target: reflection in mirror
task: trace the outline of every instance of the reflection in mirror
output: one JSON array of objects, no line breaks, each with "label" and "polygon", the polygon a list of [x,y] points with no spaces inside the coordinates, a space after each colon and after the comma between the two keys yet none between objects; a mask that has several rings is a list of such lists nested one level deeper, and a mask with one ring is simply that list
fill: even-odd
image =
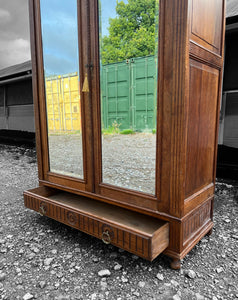
[{"label": "reflection in mirror", "polygon": [[122,1],[112,0],[99,1],[100,31],[100,65],[101,107],[102,139],[102,171],[103,183],[152,194],[155,194],[156,137],[157,93],[157,68],[158,46],[158,22],[159,0],[126,0]]},{"label": "reflection in mirror", "polygon": [[81,133],[81,112],[79,83],[78,46],[77,13],[77,0],[40,0],[41,10],[41,17],[42,35],[45,87],[48,133],[49,155],[50,171],[57,173],[74,177],[83,178],[82,134]]}]

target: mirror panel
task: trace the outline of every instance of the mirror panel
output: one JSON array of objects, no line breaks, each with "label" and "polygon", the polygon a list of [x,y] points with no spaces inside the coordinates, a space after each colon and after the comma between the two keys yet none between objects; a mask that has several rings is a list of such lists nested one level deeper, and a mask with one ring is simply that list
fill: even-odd
[{"label": "mirror panel", "polygon": [[78,39],[77,0],[40,0],[43,53],[45,88],[48,132],[49,158],[50,171],[55,173],[83,179],[83,162],[82,139],[81,108],[79,84],[80,77],[79,70]]},{"label": "mirror panel", "polygon": [[156,129],[157,107],[157,79],[159,4],[159,0],[126,0],[122,1],[112,0],[99,1],[100,47],[100,78],[101,98],[102,166],[102,179],[103,183],[155,195],[156,159]]}]

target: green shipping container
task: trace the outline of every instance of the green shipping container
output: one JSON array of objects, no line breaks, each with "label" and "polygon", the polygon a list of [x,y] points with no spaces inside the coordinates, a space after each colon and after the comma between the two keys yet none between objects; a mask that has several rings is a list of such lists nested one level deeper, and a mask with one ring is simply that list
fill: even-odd
[{"label": "green shipping container", "polygon": [[101,83],[102,93],[101,97],[102,103],[102,116],[103,128],[106,129],[114,123],[119,125],[120,130],[129,129],[136,131],[142,131],[151,130],[156,128],[156,89],[156,65],[157,63],[154,56],[148,56],[146,57],[136,58],[121,62],[105,65],[102,68],[102,78]]}]

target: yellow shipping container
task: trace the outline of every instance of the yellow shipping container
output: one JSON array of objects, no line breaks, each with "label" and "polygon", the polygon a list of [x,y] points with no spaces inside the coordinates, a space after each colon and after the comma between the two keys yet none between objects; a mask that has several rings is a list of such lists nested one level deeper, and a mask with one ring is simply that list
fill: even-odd
[{"label": "yellow shipping container", "polygon": [[60,76],[46,77],[46,92],[47,106],[48,124],[48,128],[49,132],[54,132],[81,131],[81,106],[80,102],[79,81],[78,73],[69,74]]}]

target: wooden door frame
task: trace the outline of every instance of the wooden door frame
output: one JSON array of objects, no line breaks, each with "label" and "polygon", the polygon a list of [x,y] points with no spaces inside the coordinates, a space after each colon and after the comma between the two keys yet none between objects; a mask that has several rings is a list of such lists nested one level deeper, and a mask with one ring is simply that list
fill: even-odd
[{"label": "wooden door frame", "polygon": [[[90,94],[81,92],[80,99],[81,97],[82,127],[82,139],[84,175],[84,179],[79,179],[54,173],[49,171],[48,139],[47,122],[46,101],[44,77],[43,55],[41,27],[40,8],[40,1],[36,0],[29,0],[29,10],[31,29],[30,35],[31,39],[32,66],[33,82],[33,93],[35,112],[36,134],[38,165],[38,171],[40,184],[47,182],[54,185],[61,189],[69,188],[85,191],[92,192],[94,191],[93,168],[93,154],[92,139],[93,141],[91,122],[91,111]],[[79,64],[80,68],[79,72],[81,80],[80,81],[80,92],[82,89],[82,85],[85,75],[88,71],[87,65],[90,59],[90,55],[88,51],[89,46],[86,42],[85,35],[88,35],[89,26],[88,24],[89,20],[88,9],[88,0],[77,0],[78,20],[78,38]]]},{"label": "wooden door frame", "polygon": [[[155,195],[148,194],[103,183],[102,178],[101,137],[100,83],[99,45],[98,0],[85,0],[77,1],[79,15],[78,16],[78,31],[80,76],[80,90],[82,90],[82,84],[86,73],[88,75],[89,83],[89,93],[81,93],[81,101],[84,162],[84,180],[49,172],[48,141],[45,99],[43,57],[40,15],[40,4],[38,0],[29,0],[31,31],[31,42],[33,85],[33,90],[35,111],[36,133],[38,165],[39,180],[40,184],[54,187],[79,194],[89,194],[94,198],[104,200],[108,199],[112,202],[123,205],[156,212],[160,201],[161,146],[162,130],[162,88],[158,89],[162,84],[163,73],[164,25],[163,16],[160,8],[159,13],[159,38],[158,61],[159,59],[158,70],[157,107],[157,125],[156,148],[156,175],[155,186],[156,190]],[[161,2],[160,7],[164,4]]]},{"label": "wooden door frame", "polygon": [[[91,29],[91,45],[92,43],[91,51],[91,55],[94,68],[92,74],[92,107],[94,135],[94,158],[95,180],[95,193],[107,198],[114,199],[123,203],[157,211],[160,191],[160,172],[161,152],[159,147],[161,135],[161,110],[160,112],[161,104],[160,98],[159,79],[157,86],[157,125],[156,148],[156,171],[155,186],[156,190],[155,195],[152,195],[145,193],[107,184],[102,182],[102,154],[101,131],[101,126],[100,81],[100,72],[99,49],[99,25],[98,4],[98,0],[91,0],[90,3]],[[159,61],[162,61],[163,41],[163,23],[161,19],[161,13],[159,8],[159,27],[162,27],[162,30],[159,30],[159,45],[158,57]],[[158,63],[158,78],[162,78],[160,74],[163,70],[162,63]]]}]

